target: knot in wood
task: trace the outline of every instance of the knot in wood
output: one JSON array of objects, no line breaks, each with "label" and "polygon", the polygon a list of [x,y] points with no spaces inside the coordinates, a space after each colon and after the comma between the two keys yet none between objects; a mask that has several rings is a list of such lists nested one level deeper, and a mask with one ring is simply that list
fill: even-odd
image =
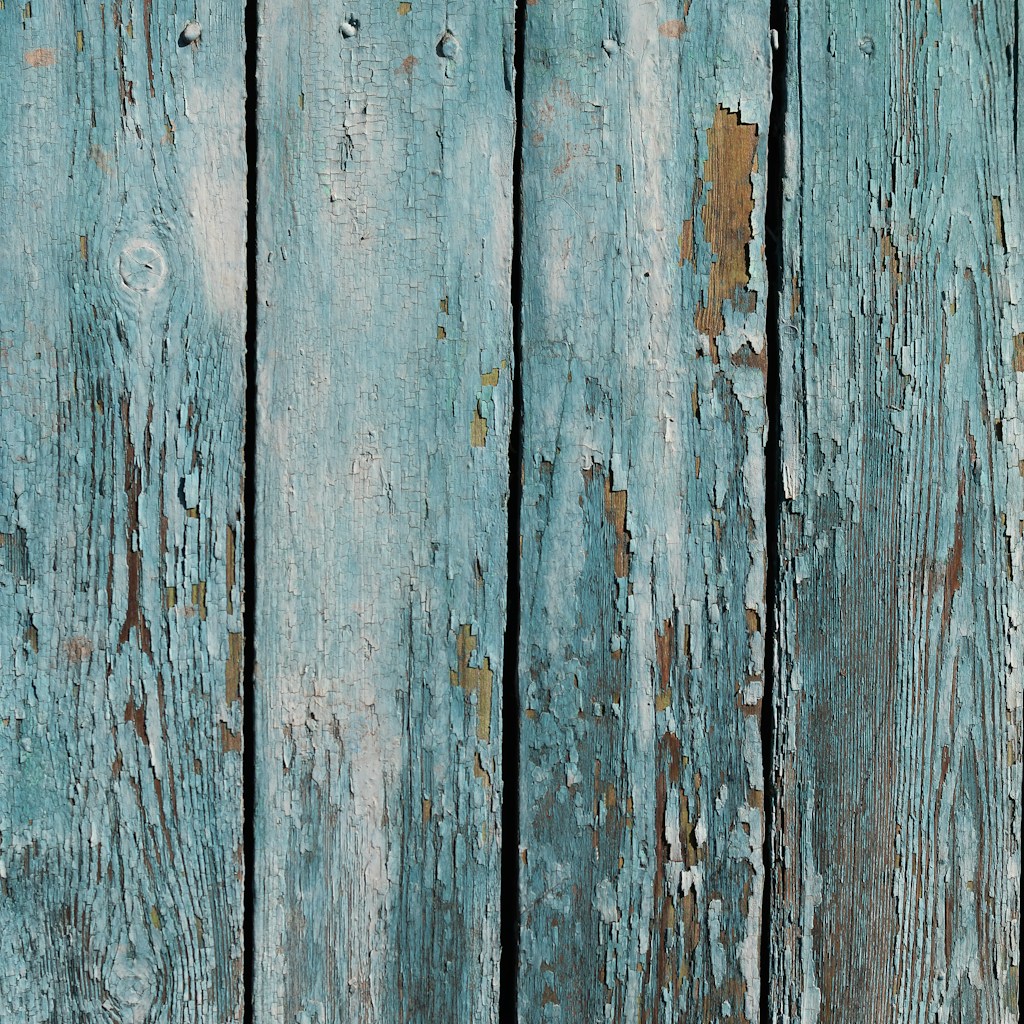
[{"label": "knot in wood", "polygon": [[150,242],[142,241],[131,241],[122,249],[119,260],[119,272],[124,285],[131,290],[140,293],[150,293],[159,289],[164,283],[167,273],[166,260],[158,248]]}]

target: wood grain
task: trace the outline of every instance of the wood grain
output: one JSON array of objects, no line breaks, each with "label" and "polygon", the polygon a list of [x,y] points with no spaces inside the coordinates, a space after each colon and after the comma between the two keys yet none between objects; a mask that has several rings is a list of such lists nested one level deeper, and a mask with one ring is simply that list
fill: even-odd
[{"label": "wood grain", "polygon": [[524,498],[522,507],[521,744],[522,821],[520,1019],[527,1022],[758,1020],[764,778],[759,723],[763,684],[765,556],[765,273],[763,232],[769,72],[768,3],[688,2],[564,4],[541,1],[527,7],[523,123],[523,283]]},{"label": "wood grain", "polygon": [[508,4],[416,0],[350,9],[337,3],[261,4],[259,87],[259,351],[256,736],[255,1019],[317,1024],[495,1019],[498,1001],[502,670],[506,596],[508,457],[511,387],[512,9]]},{"label": "wood grain", "polygon": [[[240,701],[244,300],[243,32],[238,4],[202,3],[186,15],[162,0],[119,2],[104,4],[0,3],[0,55],[4,82],[0,112],[0,192],[6,256],[0,280],[0,955],[0,1019],[20,1022],[224,1022],[242,1019]],[[177,45],[189,15],[205,26],[200,43]]]},{"label": "wood grain", "polygon": [[785,170],[785,280],[780,331],[783,467],[777,728],[771,991],[775,1021],[1008,1022],[1018,1017],[1021,755],[1021,585],[1024,519],[1018,337],[1024,329],[1022,243],[1015,3],[881,3],[863,1],[790,7]]}]

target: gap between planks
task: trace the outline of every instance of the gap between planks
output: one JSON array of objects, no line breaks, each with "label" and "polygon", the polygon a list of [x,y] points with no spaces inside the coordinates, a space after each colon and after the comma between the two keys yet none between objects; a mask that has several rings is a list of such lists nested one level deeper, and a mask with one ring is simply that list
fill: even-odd
[{"label": "gap between planks", "polygon": [[760,1024],[771,1022],[770,963],[771,918],[774,864],[772,839],[775,791],[774,774],[775,718],[774,714],[777,656],[777,594],[780,577],[780,517],[782,494],[781,405],[779,309],[784,277],[782,236],[784,212],[783,179],[787,101],[786,79],[788,35],[788,0],[771,0],[769,19],[772,42],[771,91],[767,143],[767,178],[764,235],[768,290],[766,308],[767,379],[765,396],[767,431],[765,458],[765,510],[766,548],[764,689],[762,699],[760,725],[764,787],[763,803],[764,823],[762,843],[763,883],[759,956],[760,974]]},{"label": "gap between planks", "polygon": [[500,922],[500,948],[498,1024],[517,1024],[519,1018],[518,991],[520,915],[520,713],[519,686],[521,526],[521,509],[523,493],[523,438],[524,404],[521,369],[522,359],[522,219],[523,118],[527,0],[515,0],[513,53],[514,127],[512,163],[512,251],[510,293],[512,312],[512,413],[509,449],[509,485],[506,619],[502,685],[502,768]]}]

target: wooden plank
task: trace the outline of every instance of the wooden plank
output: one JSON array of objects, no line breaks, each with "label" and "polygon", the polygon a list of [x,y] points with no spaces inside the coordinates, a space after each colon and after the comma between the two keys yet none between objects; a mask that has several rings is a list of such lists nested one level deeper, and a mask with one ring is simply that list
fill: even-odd
[{"label": "wooden plank", "polygon": [[785,185],[786,292],[781,303],[783,490],[776,768],[779,778],[772,923],[772,1003],[774,1020],[1007,1022],[1018,1017],[1021,732],[1022,435],[1018,410],[1024,384],[1024,312],[1019,157],[1015,4],[827,2],[790,8]]},{"label": "wooden plank", "polygon": [[258,537],[255,1019],[319,1024],[435,1020],[492,1021],[496,1015],[499,950],[501,681],[506,595],[508,458],[511,388],[511,7],[506,4],[417,0],[366,5],[356,13],[340,3],[261,4],[260,52]]},{"label": "wooden plank", "polygon": [[770,82],[768,4],[663,0],[569,5],[542,0],[527,8],[524,85],[523,280],[524,497],[522,510],[521,749],[522,822],[520,1012],[521,1020],[607,1021],[758,1020],[764,776],[758,720],[763,688],[765,553],[765,164]]},{"label": "wooden plank", "polygon": [[244,44],[240,5],[199,2],[200,41],[178,45],[187,18],[164,0],[78,4],[14,3],[0,3],[0,56],[5,78],[0,116],[0,195],[7,255],[0,284],[0,779],[0,1018],[33,1024],[67,1021],[217,1022],[241,1020],[241,491],[244,402]]}]

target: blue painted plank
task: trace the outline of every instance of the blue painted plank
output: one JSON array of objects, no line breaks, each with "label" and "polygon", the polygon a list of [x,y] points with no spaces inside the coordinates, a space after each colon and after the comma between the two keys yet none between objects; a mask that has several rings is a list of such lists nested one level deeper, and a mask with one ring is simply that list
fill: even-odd
[{"label": "blue painted plank", "polygon": [[1024,274],[1017,93],[1019,27],[1013,0],[981,4],[846,2],[790,6],[785,173],[785,281],[780,329],[783,463],[776,766],[777,787],[772,926],[772,1014],[776,1021],[1009,1022],[1018,1018],[1020,897],[1022,540],[1024,443],[1018,411],[1024,387]]},{"label": "blue painted plank", "polygon": [[259,87],[259,352],[256,733],[257,737],[255,1018],[301,1024],[496,1019],[499,954],[501,681],[506,595],[508,452],[511,391],[511,167],[513,128],[511,4],[414,0],[406,2],[261,4]]},{"label": "blue painted plank", "polygon": [[768,2],[561,3],[541,0],[527,7],[524,85],[523,274],[524,497],[522,510],[521,743],[522,798],[520,1019],[526,1022],[758,1020],[764,782],[760,736],[765,616],[765,167],[770,76]]},{"label": "blue painted plank", "polygon": [[[0,281],[0,956],[0,1020],[32,1023],[122,1021],[219,1024],[241,1019],[241,496],[244,390],[244,265],[243,35],[240,5],[201,1],[186,14],[163,0],[82,4],[12,3],[0,3],[0,191],[6,258]],[[190,17],[202,24],[201,40],[179,47],[179,36]]]}]

